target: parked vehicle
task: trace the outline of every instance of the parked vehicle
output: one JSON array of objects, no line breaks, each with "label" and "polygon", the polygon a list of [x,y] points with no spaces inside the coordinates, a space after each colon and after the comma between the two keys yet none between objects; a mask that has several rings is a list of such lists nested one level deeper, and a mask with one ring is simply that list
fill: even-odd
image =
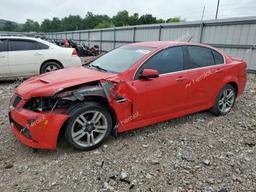
[{"label": "parked vehicle", "polygon": [[11,127],[15,135],[24,143],[33,148],[55,149],[59,135],[63,131],[67,142],[76,149],[83,150],[90,150],[99,146],[111,134],[115,135],[119,133],[204,110],[209,110],[216,115],[226,115],[233,107],[236,99],[244,90],[246,83],[246,62],[233,58],[210,46],[195,43],[173,42],[140,42],[118,48],[100,57],[86,66],[75,68],[71,68],[53,72],[29,79],[18,87],[10,103],[10,117]]},{"label": "parked vehicle", "polygon": [[56,70],[67,67],[76,66],[81,66],[81,61],[77,54],[76,50],[72,48],[62,48],[56,45],[41,39],[32,38],[28,37],[0,37],[0,78],[4,79],[9,78],[26,77],[44,73]]}]

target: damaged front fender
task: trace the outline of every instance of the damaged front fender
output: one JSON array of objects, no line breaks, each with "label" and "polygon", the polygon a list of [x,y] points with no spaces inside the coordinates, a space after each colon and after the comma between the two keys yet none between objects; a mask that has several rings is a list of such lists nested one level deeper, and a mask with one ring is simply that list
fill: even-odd
[{"label": "damaged front fender", "polygon": [[[107,79],[109,80],[101,80],[101,84],[103,88],[110,105],[114,110],[116,113],[118,121],[118,127],[117,132],[122,132],[126,130],[134,119],[130,121],[125,121],[126,119],[130,119],[133,113],[133,99],[136,92],[136,90],[129,82],[125,81],[119,81],[111,80]],[[121,123],[123,122],[128,122],[126,123]]]},{"label": "damaged front fender", "polygon": [[134,87],[128,82],[124,81],[108,79],[104,79],[93,83],[89,85],[84,85],[68,90],[63,90],[55,95],[62,100],[77,101],[83,101],[87,98],[99,97],[104,98],[115,113],[116,118],[117,122],[116,129],[117,127],[117,132],[121,132],[129,126],[129,122],[124,124],[119,122],[124,122],[124,120],[129,118],[133,113],[133,99],[136,91]]}]

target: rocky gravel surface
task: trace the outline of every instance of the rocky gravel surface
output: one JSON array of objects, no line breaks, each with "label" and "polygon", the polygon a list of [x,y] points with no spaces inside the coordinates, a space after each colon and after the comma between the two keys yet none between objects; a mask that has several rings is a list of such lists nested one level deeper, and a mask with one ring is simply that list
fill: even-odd
[{"label": "rocky gravel surface", "polygon": [[88,152],[79,152],[72,149],[61,138],[57,151],[40,150],[36,153],[19,142],[13,135],[8,125],[8,101],[18,83],[12,82],[0,82],[0,192],[25,191],[77,191],[81,192],[108,191],[147,191],[194,192],[199,191],[214,192],[231,192],[256,191],[256,75],[250,75],[247,87],[244,95],[240,97],[231,113],[223,117],[216,117],[206,111],[150,126],[120,135],[116,138],[111,137],[106,143],[96,150]]}]

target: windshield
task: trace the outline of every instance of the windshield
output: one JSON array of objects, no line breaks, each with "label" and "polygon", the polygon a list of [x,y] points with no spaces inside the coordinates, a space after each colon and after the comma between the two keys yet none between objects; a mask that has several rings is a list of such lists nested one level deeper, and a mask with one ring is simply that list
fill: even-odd
[{"label": "windshield", "polygon": [[147,54],[153,50],[153,48],[135,46],[131,46],[127,45],[129,46],[124,46],[116,49],[104,55],[92,62],[87,66],[95,68],[98,70],[106,71],[114,73],[118,73],[122,72],[126,70],[132,66],[139,60]]}]

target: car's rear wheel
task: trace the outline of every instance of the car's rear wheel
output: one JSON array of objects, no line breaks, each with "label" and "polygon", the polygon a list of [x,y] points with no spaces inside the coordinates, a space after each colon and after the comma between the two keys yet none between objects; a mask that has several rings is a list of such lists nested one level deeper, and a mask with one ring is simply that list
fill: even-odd
[{"label": "car's rear wheel", "polygon": [[225,115],[230,112],[235,103],[236,97],[236,91],[234,87],[232,85],[228,84],[226,85],[225,85],[223,89],[222,89],[218,95],[214,106],[211,110],[214,114],[218,116],[223,115]]},{"label": "car's rear wheel", "polygon": [[71,116],[67,123],[65,133],[65,137],[68,143],[73,147],[79,150],[90,150],[94,149],[103,143],[110,134],[112,127],[112,120],[111,116],[109,112],[105,107],[100,104],[93,102],[85,102],[77,105],[71,110],[70,115]]},{"label": "car's rear wheel", "polygon": [[49,61],[49,62],[44,63],[41,68],[40,70],[40,74],[46,73],[49,72],[58,70],[62,68],[62,66],[58,63],[53,61]]}]

